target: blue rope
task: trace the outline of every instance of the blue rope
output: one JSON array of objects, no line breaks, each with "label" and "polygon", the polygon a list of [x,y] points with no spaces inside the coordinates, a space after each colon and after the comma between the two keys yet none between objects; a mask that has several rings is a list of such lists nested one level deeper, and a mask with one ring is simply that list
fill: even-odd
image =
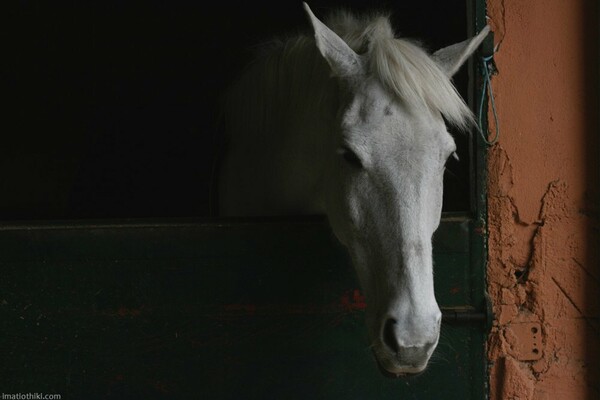
[{"label": "blue rope", "polygon": [[[486,145],[491,146],[497,142],[500,136],[500,131],[494,96],[493,94],[490,77],[489,66],[489,62],[493,60],[493,56],[482,57],[484,79],[480,101],[479,110],[479,131],[483,140]],[[490,97],[495,123],[495,133],[494,138],[490,141],[487,136],[483,131],[483,122],[482,124],[484,102],[486,98],[486,92],[489,91],[489,99]]]}]

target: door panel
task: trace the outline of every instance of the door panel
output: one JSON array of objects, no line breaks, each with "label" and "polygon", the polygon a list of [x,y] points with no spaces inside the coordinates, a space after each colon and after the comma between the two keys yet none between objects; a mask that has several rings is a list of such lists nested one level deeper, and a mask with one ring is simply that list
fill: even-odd
[{"label": "door panel", "polygon": [[[407,381],[382,377],[370,352],[363,321],[365,304],[346,254],[322,219],[303,221],[237,222],[86,223],[4,227],[0,230],[2,318],[6,325],[0,334],[2,361],[0,376],[4,392],[32,391],[92,398],[120,397],[126,395],[158,398],[188,395],[194,398],[228,399],[387,398],[440,399],[452,388],[452,398],[477,399],[483,398],[483,371],[478,370],[483,358],[483,332],[481,324],[443,325],[441,342],[429,369],[423,375]],[[470,221],[462,218],[448,218],[434,237],[436,290],[441,307],[479,306],[471,281],[474,273],[470,260]]]}]

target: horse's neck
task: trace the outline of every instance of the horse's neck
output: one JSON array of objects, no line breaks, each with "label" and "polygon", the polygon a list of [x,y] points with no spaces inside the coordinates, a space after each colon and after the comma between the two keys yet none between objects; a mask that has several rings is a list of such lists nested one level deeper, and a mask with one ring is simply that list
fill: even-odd
[{"label": "horse's neck", "polygon": [[322,213],[321,190],[327,168],[328,152],[331,147],[330,123],[335,112],[336,90],[334,83],[328,76],[328,70],[312,43],[312,47],[286,48],[255,64],[240,81],[230,94],[231,102],[228,106],[227,121],[231,147],[221,175],[221,204],[224,214],[251,215]]}]

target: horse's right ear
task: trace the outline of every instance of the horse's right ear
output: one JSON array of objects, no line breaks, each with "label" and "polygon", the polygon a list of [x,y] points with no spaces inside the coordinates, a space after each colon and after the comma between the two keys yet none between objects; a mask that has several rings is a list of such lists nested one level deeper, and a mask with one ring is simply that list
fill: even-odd
[{"label": "horse's right ear", "polygon": [[313,27],[317,46],[320,52],[330,66],[334,75],[341,77],[349,76],[359,74],[363,72],[363,68],[360,56],[349,47],[346,42],[342,39],[334,32],[317,18],[313,13],[307,3],[303,3],[304,7]]}]

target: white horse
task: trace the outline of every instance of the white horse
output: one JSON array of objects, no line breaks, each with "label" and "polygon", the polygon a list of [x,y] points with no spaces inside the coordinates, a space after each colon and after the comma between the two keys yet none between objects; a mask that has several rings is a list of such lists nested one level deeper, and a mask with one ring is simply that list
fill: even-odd
[{"label": "white horse", "polygon": [[456,150],[455,142],[447,130],[444,119],[463,130],[472,123],[473,115],[451,82],[451,77],[477,48],[487,34],[488,27],[472,39],[441,49],[431,55],[414,43],[395,37],[388,18],[382,15],[356,16],[344,11],[334,13],[324,25],[304,3],[315,37],[301,35],[276,43],[252,63],[226,96],[224,117],[229,146],[220,173],[219,205],[221,214],[227,216],[325,214],[336,236],[348,249],[367,300],[366,320],[374,354],[383,370],[398,376],[424,371],[439,338],[441,313],[434,295],[432,256],[432,236],[440,222],[442,203],[442,186],[445,162]]}]

